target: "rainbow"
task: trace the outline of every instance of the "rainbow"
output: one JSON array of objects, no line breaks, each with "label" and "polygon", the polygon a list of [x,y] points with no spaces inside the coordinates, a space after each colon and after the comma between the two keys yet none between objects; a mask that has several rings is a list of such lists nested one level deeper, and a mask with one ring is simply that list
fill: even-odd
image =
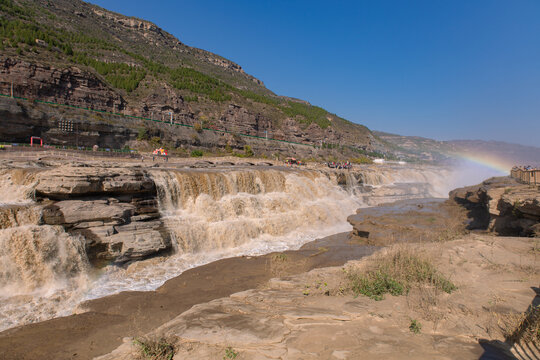
[{"label": "rainbow", "polygon": [[456,157],[479,165],[484,166],[505,174],[509,174],[511,169],[515,165],[508,160],[502,159],[498,157],[491,155],[478,153],[474,154],[463,152],[455,152],[451,154]]}]

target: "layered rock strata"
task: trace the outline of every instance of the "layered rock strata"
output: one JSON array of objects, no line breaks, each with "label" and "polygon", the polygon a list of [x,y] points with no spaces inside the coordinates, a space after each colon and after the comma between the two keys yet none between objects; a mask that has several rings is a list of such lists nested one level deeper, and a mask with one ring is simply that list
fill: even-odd
[{"label": "layered rock strata", "polygon": [[[89,260],[94,263],[111,262],[119,263],[144,258],[171,249],[170,235],[161,221],[156,194],[156,185],[145,171],[134,169],[123,169],[84,167],[61,167],[40,171],[36,171],[29,175],[36,184],[34,188],[34,196],[38,203],[36,207],[40,217],[38,223],[42,225],[60,225],[71,235],[80,235],[85,238],[86,250]],[[18,220],[13,208],[7,208],[2,213],[3,222],[19,225]]]},{"label": "layered rock strata", "polygon": [[466,208],[470,220],[469,229],[480,229],[492,231],[501,235],[512,236],[540,236],[540,192],[538,187],[522,184],[509,177],[499,177],[489,179],[477,185],[456,189],[450,192],[450,199]]}]

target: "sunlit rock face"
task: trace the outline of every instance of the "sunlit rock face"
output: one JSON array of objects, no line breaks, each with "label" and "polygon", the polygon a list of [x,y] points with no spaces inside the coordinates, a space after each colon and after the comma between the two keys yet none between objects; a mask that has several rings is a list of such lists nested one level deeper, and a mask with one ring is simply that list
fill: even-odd
[{"label": "sunlit rock face", "polygon": [[512,236],[540,236],[540,193],[537,188],[522,184],[509,177],[496,177],[486,180],[480,184],[456,189],[450,192],[450,199],[463,206],[468,210],[470,220],[469,229],[480,229],[492,231],[501,235]]}]

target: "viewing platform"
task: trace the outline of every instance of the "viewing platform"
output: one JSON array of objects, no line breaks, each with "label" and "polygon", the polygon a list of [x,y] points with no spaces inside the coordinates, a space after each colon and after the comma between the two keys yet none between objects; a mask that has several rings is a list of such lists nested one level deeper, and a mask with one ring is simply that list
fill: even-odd
[{"label": "viewing platform", "polygon": [[520,167],[514,167],[511,171],[511,177],[515,178],[521,182],[533,185],[540,185],[540,168]]}]

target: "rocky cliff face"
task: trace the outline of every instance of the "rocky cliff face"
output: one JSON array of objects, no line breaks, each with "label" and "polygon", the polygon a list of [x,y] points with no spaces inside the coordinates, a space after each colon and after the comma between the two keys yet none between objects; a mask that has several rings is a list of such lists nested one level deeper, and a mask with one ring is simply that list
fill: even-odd
[{"label": "rocky cliff face", "polygon": [[493,231],[501,235],[510,236],[540,236],[540,192],[537,188],[522,184],[509,177],[490,178],[478,185],[456,189],[449,193],[450,199],[463,206],[469,211],[469,229],[483,229]]},{"label": "rocky cliff face", "polygon": [[[56,106],[29,101],[0,97],[0,114],[3,124],[0,128],[0,141],[22,143],[28,143],[31,136],[41,137],[46,144],[89,146],[97,145],[102,148],[121,148],[136,140],[141,129],[145,129],[149,137],[160,137],[161,143],[169,148],[190,147],[211,149],[229,146],[234,149],[242,149],[247,143],[259,154],[264,153],[268,155],[281,152],[290,156],[313,157],[318,150],[310,146],[300,146],[274,141],[239,136],[234,134],[240,133],[252,136],[275,138],[282,140],[311,144],[336,137],[336,132],[330,128],[324,130],[314,124],[304,129],[292,120],[286,122],[281,129],[276,129],[271,120],[260,114],[253,113],[241,106],[229,105],[223,112],[210,130],[196,131],[193,128],[136,119],[124,116]],[[168,93],[148,95],[141,110],[131,112],[150,116],[164,112],[173,112],[175,124],[193,125],[199,122],[184,101],[172,91]],[[107,106],[106,98],[107,90],[102,93],[93,93],[92,97],[77,97],[85,91],[72,91],[72,95],[82,107],[91,106],[91,99],[96,97],[103,99],[100,106]],[[61,121],[71,121],[73,130],[67,132],[62,130],[60,125]],[[37,82],[34,87],[29,85],[26,91],[30,95],[40,91],[40,86]],[[124,112],[130,113],[129,106]],[[155,115],[155,119],[163,119]],[[49,99],[54,99],[54,94]]]},{"label": "rocky cliff face", "polygon": [[113,262],[118,263],[145,258],[171,249],[171,239],[160,218],[156,196],[156,187],[146,172],[129,169],[122,169],[82,167],[68,167],[41,170],[22,171],[14,169],[4,174],[13,182],[18,175],[21,181],[29,181],[33,183],[33,197],[37,202],[32,211],[28,206],[16,209],[12,207],[2,208],[0,214],[4,228],[25,225],[21,220],[19,214],[30,213],[29,219],[42,226],[62,226],[66,232],[73,236],[82,236],[85,242],[86,251],[89,261],[97,265]]},{"label": "rocky cliff face", "polygon": [[[0,40],[5,47],[0,58],[0,93],[25,98],[156,120],[169,120],[186,125],[201,124],[208,128],[242,134],[317,145],[323,142],[371,150],[376,141],[367,128],[354,124],[303,101],[276,96],[259,80],[248,74],[237,64],[210,52],[185,45],[175,37],[151,22],[118,14],[78,0],[38,1],[16,0],[7,4],[1,15],[9,29]],[[27,133],[18,133],[15,128],[0,136],[0,142],[29,137]],[[69,138],[59,139],[47,133],[48,143],[76,145]],[[148,120],[144,125],[156,136],[162,136],[160,126]],[[57,107],[42,107],[43,118],[49,118],[57,113]],[[23,119],[27,114],[17,113],[18,121],[30,123],[35,116]],[[110,124],[129,122],[131,118],[118,119],[109,117]],[[85,122],[92,123],[97,120],[90,112],[83,117]],[[170,140],[183,142],[183,138],[170,134]],[[79,117],[80,113],[69,113],[65,109],[66,117]],[[124,143],[133,139],[120,131]],[[110,140],[96,142],[112,146]],[[4,111],[11,111],[12,107],[4,107]],[[86,131],[93,131],[90,123]]]},{"label": "rocky cliff face", "polygon": [[[52,108],[47,105],[1,97],[0,102],[0,115],[2,119],[2,126],[0,126],[0,141],[19,143],[29,143],[31,136],[37,136],[42,138],[46,144],[69,145],[74,145],[90,147],[97,145],[103,148],[121,148],[129,141],[137,138],[137,122],[115,121],[99,114],[85,115],[74,109],[66,111],[61,108]],[[61,126],[62,121],[70,121],[72,125],[72,130],[64,131]]]},{"label": "rocky cliff face", "polygon": [[20,97],[35,99],[62,104],[66,104],[107,111],[117,110],[119,112],[125,109],[126,101],[96,76],[91,73],[76,67],[59,68],[39,63],[33,63],[13,58],[0,58],[0,93],[7,95],[11,94],[11,86],[13,82],[13,93]]}]

